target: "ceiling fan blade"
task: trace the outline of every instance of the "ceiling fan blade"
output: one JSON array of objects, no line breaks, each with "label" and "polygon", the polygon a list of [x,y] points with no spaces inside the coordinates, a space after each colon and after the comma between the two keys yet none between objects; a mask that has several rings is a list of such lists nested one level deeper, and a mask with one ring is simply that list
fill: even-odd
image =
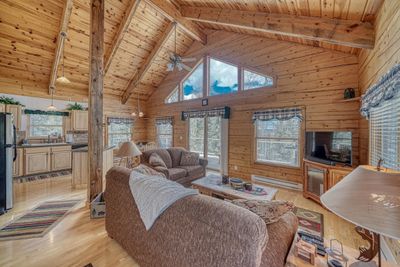
[{"label": "ceiling fan blade", "polygon": [[183,69],[182,63],[178,63],[176,66],[178,70],[178,71],[182,71]]},{"label": "ceiling fan blade", "polygon": [[193,71],[192,70],[192,68],[183,63],[180,64],[182,68],[189,72]]},{"label": "ceiling fan blade", "polygon": [[197,61],[197,59],[193,57],[189,58],[182,58],[181,61],[184,62],[193,62]]}]

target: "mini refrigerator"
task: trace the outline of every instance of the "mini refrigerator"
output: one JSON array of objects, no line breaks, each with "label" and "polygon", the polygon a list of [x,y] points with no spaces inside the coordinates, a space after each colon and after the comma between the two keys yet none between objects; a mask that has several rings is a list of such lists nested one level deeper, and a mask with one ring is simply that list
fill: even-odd
[{"label": "mini refrigerator", "polygon": [[17,158],[16,139],[16,130],[13,124],[13,115],[9,113],[0,113],[0,215],[4,213],[8,210],[12,208],[13,204],[13,162]]}]

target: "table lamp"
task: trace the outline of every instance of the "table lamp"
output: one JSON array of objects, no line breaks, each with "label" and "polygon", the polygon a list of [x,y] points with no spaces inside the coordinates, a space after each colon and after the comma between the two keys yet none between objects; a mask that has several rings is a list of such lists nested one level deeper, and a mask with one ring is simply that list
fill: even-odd
[{"label": "table lamp", "polygon": [[394,171],[384,168],[362,165],[355,169],[329,190],[322,195],[320,199],[323,205],[328,209],[340,217],[356,225],[356,231],[363,239],[368,241],[369,247],[360,246],[360,256],[356,259],[360,261],[350,266],[375,266],[371,262],[379,252],[379,266],[381,266],[380,253],[380,234],[391,238],[400,239],[400,172]]},{"label": "table lamp", "polygon": [[[121,159],[119,165],[121,165],[122,160],[125,159],[126,159],[126,166],[127,168],[134,167],[133,161],[132,159],[137,157],[141,155],[142,153],[134,143],[130,141],[126,142],[124,142],[121,146],[116,155],[117,157],[121,157]],[[135,165],[138,165],[137,162],[141,162],[137,160]]]}]

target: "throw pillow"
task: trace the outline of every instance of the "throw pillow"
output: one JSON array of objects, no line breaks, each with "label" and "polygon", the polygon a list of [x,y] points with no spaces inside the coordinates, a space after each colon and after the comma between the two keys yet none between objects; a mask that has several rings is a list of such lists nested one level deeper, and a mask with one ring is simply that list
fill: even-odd
[{"label": "throw pillow", "polygon": [[180,164],[180,166],[194,166],[199,165],[199,155],[198,153],[183,151],[182,154]]},{"label": "throw pillow", "polygon": [[236,200],[229,201],[233,204],[247,209],[251,211],[259,216],[264,220],[266,224],[270,224],[278,221],[280,218],[282,216],[288,212],[293,211],[294,205],[292,202],[281,200],[266,201],[254,200],[238,199],[234,199]]},{"label": "throw pillow", "polygon": [[167,168],[165,163],[159,155],[155,153],[152,153],[149,158],[149,163],[154,167],[160,166],[166,168]]},{"label": "throw pillow", "polygon": [[164,174],[153,169],[145,165],[142,164],[132,169],[135,170],[137,172],[141,173],[145,175],[156,175],[164,177],[166,176]]}]

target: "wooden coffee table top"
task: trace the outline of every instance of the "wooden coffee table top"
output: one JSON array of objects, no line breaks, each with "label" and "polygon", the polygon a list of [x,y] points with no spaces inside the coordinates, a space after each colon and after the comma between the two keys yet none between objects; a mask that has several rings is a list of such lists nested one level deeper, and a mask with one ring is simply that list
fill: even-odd
[{"label": "wooden coffee table top", "polygon": [[199,189],[201,193],[204,193],[203,189],[210,191],[218,195],[222,195],[228,198],[234,199],[238,199],[238,198],[242,199],[255,200],[265,200],[269,201],[274,200],[276,195],[278,191],[277,189],[253,183],[253,188],[256,187],[262,188],[268,193],[264,195],[256,195],[249,193],[233,189],[228,183],[228,185],[222,184],[222,177],[219,175],[211,174],[204,177],[196,180],[192,182],[192,187]]}]

